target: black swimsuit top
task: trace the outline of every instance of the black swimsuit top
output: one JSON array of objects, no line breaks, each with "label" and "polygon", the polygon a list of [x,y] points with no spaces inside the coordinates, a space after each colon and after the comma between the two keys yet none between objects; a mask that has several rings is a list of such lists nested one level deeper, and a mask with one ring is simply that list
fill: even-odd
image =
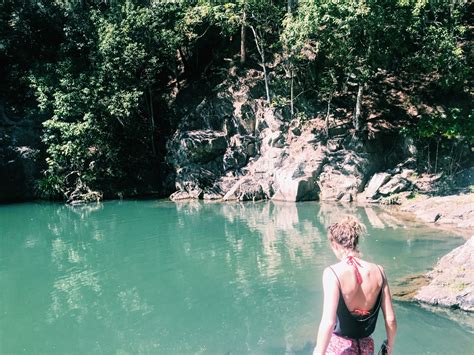
[{"label": "black swimsuit top", "polygon": [[330,267],[337,279],[339,284],[339,300],[336,315],[336,322],[333,333],[340,336],[348,337],[354,339],[359,339],[367,337],[371,335],[375,329],[378,316],[382,301],[382,297],[385,280],[384,276],[379,267],[379,269],[382,275],[382,286],[380,290],[374,306],[368,315],[364,315],[360,316],[352,314],[347,307],[342,294],[339,280],[334,270]]}]

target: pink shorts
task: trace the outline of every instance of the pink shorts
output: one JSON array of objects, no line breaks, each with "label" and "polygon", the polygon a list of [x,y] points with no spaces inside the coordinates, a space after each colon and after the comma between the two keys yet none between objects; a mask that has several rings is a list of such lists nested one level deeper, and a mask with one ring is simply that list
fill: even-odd
[{"label": "pink shorts", "polygon": [[326,353],[328,355],[374,355],[374,342],[372,338],[368,337],[357,340],[336,335],[337,334],[332,334]]}]

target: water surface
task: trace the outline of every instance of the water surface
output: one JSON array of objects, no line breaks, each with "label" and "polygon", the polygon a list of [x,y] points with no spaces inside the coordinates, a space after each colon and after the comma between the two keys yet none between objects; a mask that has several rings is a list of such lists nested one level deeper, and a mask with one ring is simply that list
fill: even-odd
[{"label": "water surface", "polygon": [[[0,206],[0,353],[157,353],[168,354],[191,353],[227,354],[252,353],[311,353],[321,313],[322,301],[321,275],[324,267],[336,261],[326,240],[325,227],[345,213],[355,214],[367,224],[368,234],[361,243],[365,258],[383,264],[390,279],[428,270],[438,258],[463,242],[460,238],[415,224],[402,221],[382,210],[313,203],[279,203],[209,204],[197,202],[175,204],[167,201],[117,201],[76,208],[57,204],[35,203]],[[474,347],[472,329],[461,326],[444,314],[431,312],[417,305],[396,303],[399,326],[396,354],[469,354]],[[379,345],[384,337],[382,317],[374,338]]]}]

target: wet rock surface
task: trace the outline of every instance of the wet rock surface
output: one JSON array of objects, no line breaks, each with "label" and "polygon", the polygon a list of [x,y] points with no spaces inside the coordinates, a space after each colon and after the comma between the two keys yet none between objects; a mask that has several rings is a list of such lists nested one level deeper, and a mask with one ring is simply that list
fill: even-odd
[{"label": "wet rock surface", "polygon": [[474,235],[466,243],[452,251],[440,259],[433,271],[428,274],[429,284],[421,288],[414,297],[415,300],[433,305],[454,308],[458,308],[465,311],[474,312]]}]

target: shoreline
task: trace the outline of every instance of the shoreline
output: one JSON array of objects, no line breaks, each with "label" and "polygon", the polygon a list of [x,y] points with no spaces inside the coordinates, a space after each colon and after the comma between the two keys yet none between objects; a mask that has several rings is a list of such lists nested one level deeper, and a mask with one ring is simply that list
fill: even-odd
[{"label": "shoreline", "polygon": [[[451,232],[464,238],[465,242],[439,259],[429,272],[406,276],[405,278],[398,280],[394,283],[393,292],[394,298],[400,301],[415,302],[427,307],[444,312],[455,310],[464,314],[473,314],[474,308],[474,193],[458,195],[427,197],[417,201],[408,201],[401,204],[398,209],[401,216],[407,216],[432,227]],[[470,327],[474,329],[474,322],[467,322]],[[462,323],[466,323],[465,319]]]}]

